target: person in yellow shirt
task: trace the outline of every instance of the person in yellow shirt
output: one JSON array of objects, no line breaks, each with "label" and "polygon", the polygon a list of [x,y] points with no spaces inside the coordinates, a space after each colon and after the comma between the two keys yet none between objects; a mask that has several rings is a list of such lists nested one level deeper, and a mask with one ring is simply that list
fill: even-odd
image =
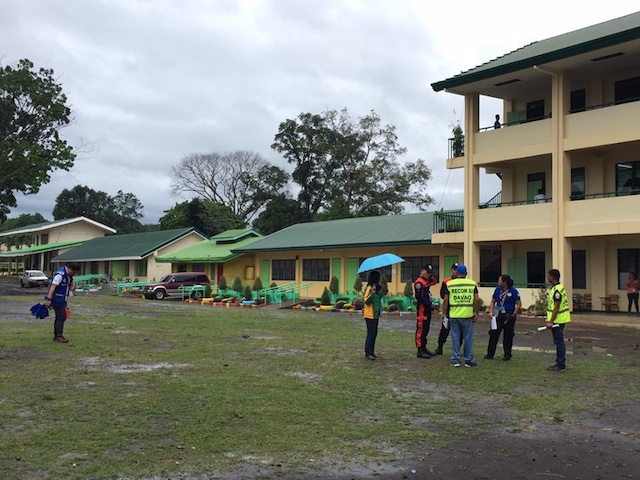
[{"label": "person in yellow shirt", "polygon": [[552,269],[548,271],[548,281],[552,286],[549,292],[547,311],[547,329],[551,329],[554,343],[556,347],[556,363],[547,369],[551,371],[561,371],[566,369],[566,349],[564,339],[564,331],[565,325],[571,321],[569,307],[568,297],[565,289],[560,282],[560,272],[556,269]]},{"label": "person in yellow shirt", "polygon": [[365,342],[365,358],[368,360],[375,360],[377,357],[375,353],[375,345],[378,329],[379,318],[382,309],[381,306],[383,294],[380,282],[381,274],[377,270],[369,273],[368,280],[364,293],[364,306],[363,313],[367,329],[367,336]]}]

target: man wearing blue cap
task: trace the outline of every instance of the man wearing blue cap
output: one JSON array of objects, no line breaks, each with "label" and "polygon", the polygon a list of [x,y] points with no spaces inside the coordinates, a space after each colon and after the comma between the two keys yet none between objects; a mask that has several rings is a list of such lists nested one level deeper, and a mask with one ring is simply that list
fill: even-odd
[{"label": "man wearing blue cap", "polygon": [[474,323],[477,318],[477,313],[479,306],[479,296],[476,282],[467,278],[467,269],[465,265],[459,265],[456,272],[456,278],[449,281],[445,287],[443,305],[443,311],[449,311],[449,323],[452,339],[452,345],[451,366],[456,367],[461,367],[460,350],[460,339],[464,338],[464,358],[466,367],[476,367],[474,352]]},{"label": "man wearing blue cap", "polygon": [[49,290],[44,299],[44,304],[47,308],[52,307],[55,312],[54,329],[54,336],[53,340],[58,343],[68,343],[68,341],[63,335],[64,322],[66,321],[66,314],[67,300],[70,292],[75,289],[73,282],[73,276],[80,271],[80,266],[74,263],[62,267],[54,273]]}]

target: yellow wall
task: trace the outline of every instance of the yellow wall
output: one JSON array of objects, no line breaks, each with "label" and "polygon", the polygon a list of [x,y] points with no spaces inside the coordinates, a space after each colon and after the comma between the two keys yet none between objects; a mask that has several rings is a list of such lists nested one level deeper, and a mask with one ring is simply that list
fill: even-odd
[{"label": "yellow wall", "polygon": [[[84,221],[79,221],[53,228],[47,232],[42,232],[49,234],[48,243],[58,243],[75,241],[88,240],[96,237],[100,237],[104,236],[106,232],[102,229],[94,225]],[[43,235],[40,232],[38,235]]]}]

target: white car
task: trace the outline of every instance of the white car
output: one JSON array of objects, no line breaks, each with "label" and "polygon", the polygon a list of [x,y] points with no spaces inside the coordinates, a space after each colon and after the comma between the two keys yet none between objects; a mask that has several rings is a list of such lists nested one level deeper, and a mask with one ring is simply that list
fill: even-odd
[{"label": "white car", "polygon": [[49,278],[42,271],[34,270],[26,270],[19,274],[19,278],[20,284],[23,288],[27,286],[31,287],[38,286],[47,286]]}]

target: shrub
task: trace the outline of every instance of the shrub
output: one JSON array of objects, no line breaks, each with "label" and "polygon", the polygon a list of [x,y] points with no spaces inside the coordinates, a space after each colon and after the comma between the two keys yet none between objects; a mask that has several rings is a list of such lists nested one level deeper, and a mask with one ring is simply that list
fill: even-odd
[{"label": "shrub", "polygon": [[405,285],[404,290],[404,296],[409,298],[414,296],[413,282],[412,281],[408,281]]},{"label": "shrub", "polygon": [[358,293],[362,293],[363,285],[363,283],[361,277],[358,275],[356,278],[354,285],[354,290]]},{"label": "shrub", "polygon": [[382,287],[382,292],[383,296],[385,296],[389,294],[388,286],[388,282],[385,275],[383,274],[381,278],[380,283]]},{"label": "shrub", "polygon": [[362,297],[358,297],[354,299],[353,298],[352,305],[355,310],[363,310],[364,308],[364,300]]},{"label": "shrub", "polygon": [[263,285],[261,280],[259,276],[257,276],[253,284],[252,290],[258,292],[263,289]]},{"label": "shrub", "polygon": [[336,276],[332,276],[330,282],[329,288],[330,292],[337,295],[339,292],[339,281],[337,277]]},{"label": "shrub", "polygon": [[274,288],[277,287],[277,283],[275,282],[271,282],[270,287],[270,288]]},{"label": "shrub", "polygon": [[392,303],[390,305],[389,303],[388,310],[390,312],[395,312],[399,310],[398,304]]},{"label": "shrub", "polygon": [[243,286],[240,277],[235,277],[234,282],[233,280],[232,290],[239,293],[237,294],[241,297],[243,290]]},{"label": "shrub", "polygon": [[250,285],[247,285],[244,290],[244,295],[243,295],[245,300],[252,300],[253,296],[253,293],[251,287],[248,286]]},{"label": "shrub", "polygon": [[321,304],[324,305],[331,305],[331,293],[326,286],[321,296]]},{"label": "shrub", "polygon": [[212,296],[212,289],[210,285],[206,285],[205,288],[204,293],[204,297],[209,298],[213,297]]},{"label": "shrub", "polygon": [[544,316],[547,310],[548,294],[546,289],[543,285],[536,293],[534,298],[535,302],[533,309],[533,314],[540,316]]},{"label": "shrub", "polygon": [[344,309],[346,302],[342,301],[338,301],[336,304],[336,308],[339,309]]},{"label": "shrub", "polygon": [[226,290],[228,287],[226,279],[224,275],[222,275],[219,280],[219,285],[218,285],[220,290]]}]

